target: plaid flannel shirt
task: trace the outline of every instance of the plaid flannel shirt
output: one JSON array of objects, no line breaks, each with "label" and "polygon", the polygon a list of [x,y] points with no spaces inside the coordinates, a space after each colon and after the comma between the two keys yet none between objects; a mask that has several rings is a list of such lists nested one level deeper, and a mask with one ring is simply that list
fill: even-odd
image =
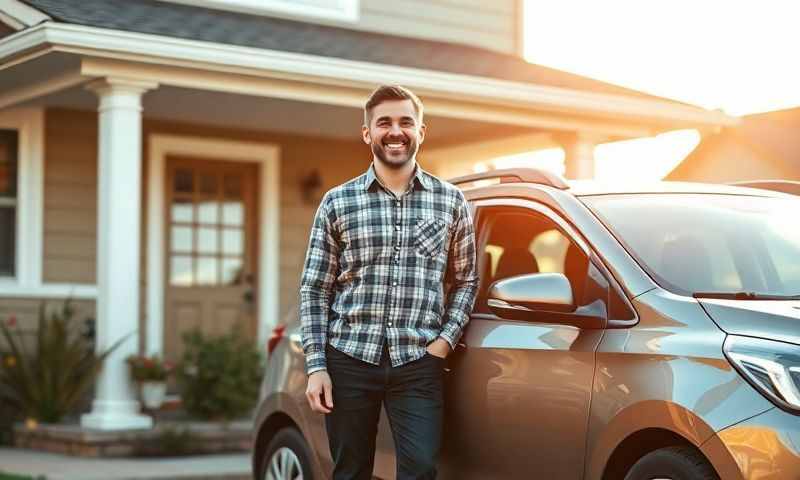
[{"label": "plaid flannel shirt", "polygon": [[417,167],[405,195],[398,197],[383,187],[371,166],[364,174],[327,192],[318,208],[311,232],[300,288],[300,314],[307,375],[326,368],[325,343],[350,356],[375,365],[379,364],[384,342],[388,341],[392,366],[404,365],[425,355],[427,344],[441,336],[454,349],[469,318],[477,291],[476,254],[473,223],[467,202],[460,190]]}]

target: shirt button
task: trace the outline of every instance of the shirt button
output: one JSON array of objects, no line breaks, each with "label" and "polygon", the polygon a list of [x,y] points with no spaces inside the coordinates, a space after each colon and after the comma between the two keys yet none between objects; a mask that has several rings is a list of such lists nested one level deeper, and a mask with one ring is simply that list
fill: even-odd
[{"label": "shirt button", "polygon": [[392,322],[388,322],[387,324],[388,326],[392,326]]},{"label": "shirt button", "polygon": [[399,245],[395,245],[394,248],[395,250],[399,250],[400,248],[400,246]]},{"label": "shirt button", "polygon": [[397,224],[395,228],[398,232],[400,230],[400,226],[398,225]]},{"label": "shirt button", "polygon": [[393,282],[393,286],[397,286],[398,284],[398,282]]}]

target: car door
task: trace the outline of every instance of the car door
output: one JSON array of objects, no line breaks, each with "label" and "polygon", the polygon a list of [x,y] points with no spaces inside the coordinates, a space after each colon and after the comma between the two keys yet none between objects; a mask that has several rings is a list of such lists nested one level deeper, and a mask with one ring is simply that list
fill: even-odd
[{"label": "car door", "polygon": [[595,363],[595,351],[602,337],[603,329],[582,329],[574,326],[503,319],[493,313],[486,305],[489,287],[494,281],[516,275],[544,272],[564,273],[569,279],[578,305],[597,300],[604,304],[602,275],[590,264],[586,244],[565,221],[544,205],[532,201],[492,199],[477,203],[476,223],[481,284],[471,319],[457,349],[449,360],[445,383],[445,415],[442,478],[475,479],[498,478],[550,478],[562,480],[582,479],[583,473],[587,425]]}]

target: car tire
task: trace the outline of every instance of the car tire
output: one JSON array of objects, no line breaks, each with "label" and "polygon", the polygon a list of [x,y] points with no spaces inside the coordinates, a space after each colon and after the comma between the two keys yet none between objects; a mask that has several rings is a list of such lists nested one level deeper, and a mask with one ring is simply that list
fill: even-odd
[{"label": "car tire", "polygon": [[309,449],[307,443],[300,432],[296,428],[288,427],[280,430],[273,436],[265,450],[259,474],[258,480],[293,480],[298,477],[304,480],[313,480],[313,475],[311,467]]},{"label": "car tire", "polygon": [[626,480],[719,480],[719,477],[706,459],[701,453],[690,447],[677,446],[658,449],[644,456],[636,462],[625,477]]}]

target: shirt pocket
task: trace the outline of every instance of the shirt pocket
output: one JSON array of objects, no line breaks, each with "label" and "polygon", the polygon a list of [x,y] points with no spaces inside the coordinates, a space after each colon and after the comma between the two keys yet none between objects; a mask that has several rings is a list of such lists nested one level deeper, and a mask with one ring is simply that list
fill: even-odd
[{"label": "shirt pocket", "polygon": [[422,256],[429,257],[437,256],[443,253],[446,236],[448,231],[447,224],[443,219],[435,217],[424,217],[418,219],[413,229],[414,239],[414,244],[416,253]]}]

